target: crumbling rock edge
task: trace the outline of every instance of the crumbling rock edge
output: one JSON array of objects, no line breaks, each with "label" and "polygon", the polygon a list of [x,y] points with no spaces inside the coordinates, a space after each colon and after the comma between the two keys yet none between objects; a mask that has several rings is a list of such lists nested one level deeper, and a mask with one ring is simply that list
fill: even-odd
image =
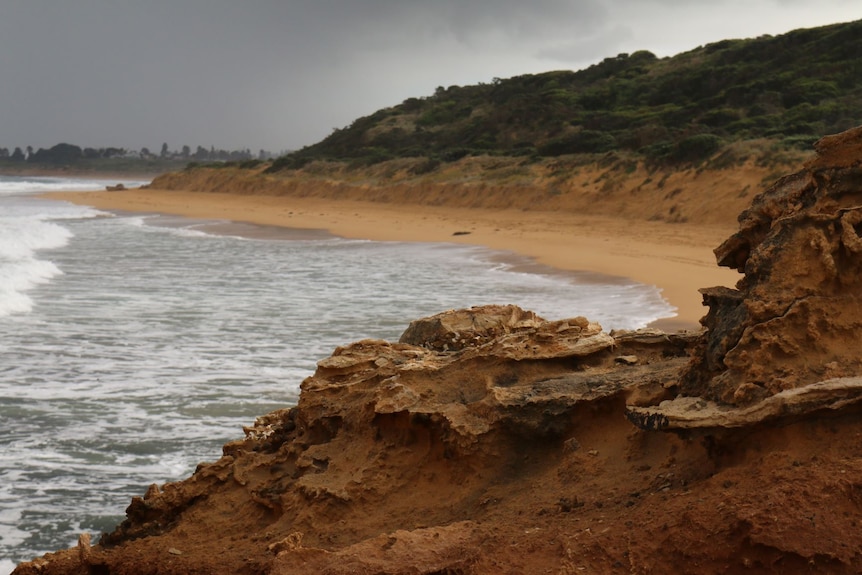
[{"label": "crumbling rock edge", "polygon": [[657,407],[647,407],[627,406],[627,417],[632,423],[645,430],[672,430],[695,429],[716,431],[755,425],[782,418],[800,417],[819,412],[840,410],[862,402],[862,377],[847,377],[818,382],[780,392],[755,404],[743,407],[726,406],[697,397],[683,396],[661,402]]}]

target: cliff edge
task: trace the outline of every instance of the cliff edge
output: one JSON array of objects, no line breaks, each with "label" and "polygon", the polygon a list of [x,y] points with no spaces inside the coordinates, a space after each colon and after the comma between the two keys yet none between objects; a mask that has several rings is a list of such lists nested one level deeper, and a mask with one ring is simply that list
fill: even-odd
[{"label": "cliff edge", "polygon": [[817,158],[758,197],[740,218],[740,230],[716,251],[719,262],[745,272],[735,289],[721,287],[702,290],[708,311],[703,332],[670,334],[651,330],[606,333],[583,317],[551,322],[513,306],[489,306],[447,312],[411,323],[398,342],[366,340],[336,349],[303,384],[298,406],[262,416],[214,462],[200,465],[190,479],[151,488],[130,503],[125,521],[94,545],[85,534],[77,546],[20,565],[15,574],[249,573],[255,574],[714,573],[862,573],[862,442],[860,346],[862,315],[858,303],[862,223],[862,128],[820,141]]}]

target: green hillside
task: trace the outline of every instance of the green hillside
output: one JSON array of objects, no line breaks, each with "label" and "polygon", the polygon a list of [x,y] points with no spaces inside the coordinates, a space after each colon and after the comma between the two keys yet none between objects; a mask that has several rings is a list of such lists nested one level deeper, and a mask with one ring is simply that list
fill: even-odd
[{"label": "green hillside", "polygon": [[663,60],[646,51],[622,54],[578,72],[560,71],[495,80],[485,85],[439,87],[431,97],[406,99],[403,103],[361,118],[319,142],[276,160],[269,171],[298,168],[314,160],[346,161],[357,168],[402,157],[428,158],[427,169],[471,155],[521,156],[526,159],[575,154],[595,154],[616,150],[632,152],[655,164],[691,163],[706,158],[727,144],[741,140],[770,138],[786,148],[806,148],[818,137],[862,124],[862,21],[800,30],[775,37],[720,41]]}]

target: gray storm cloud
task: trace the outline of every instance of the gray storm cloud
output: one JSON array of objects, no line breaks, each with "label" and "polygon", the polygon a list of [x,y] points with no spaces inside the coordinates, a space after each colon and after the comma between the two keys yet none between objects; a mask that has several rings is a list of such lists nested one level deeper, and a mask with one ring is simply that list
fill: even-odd
[{"label": "gray storm cloud", "polygon": [[251,0],[242,3],[225,0],[66,0],[52,4],[45,0],[3,0],[0,13],[0,146],[50,146],[61,141],[87,146],[157,147],[166,141],[173,149],[183,145],[282,150],[310,144],[358,117],[410,97],[429,95],[437,85],[465,84],[554,69],[578,69],[619,52],[648,49],[664,56],[726,37],[745,37],[862,18],[862,8],[848,0],[826,0],[816,3],[787,0],[694,0],[539,0],[529,3],[511,0]]}]

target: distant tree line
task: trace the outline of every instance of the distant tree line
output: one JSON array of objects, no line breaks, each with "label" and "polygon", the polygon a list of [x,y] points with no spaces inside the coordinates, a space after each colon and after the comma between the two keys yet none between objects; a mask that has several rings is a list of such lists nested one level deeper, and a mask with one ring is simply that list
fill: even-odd
[{"label": "distant tree line", "polygon": [[185,145],[176,151],[171,151],[167,143],[163,143],[159,153],[155,154],[145,147],[140,149],[139,156],[146,159],[158,158],[165,159],[176,159],[200,161],[218,161],[233,162],[253,159],[266,160],[277,156],[273,153],[262,149],[255,154],[249,149],[231,150],[217,149],[213,147],[208,148],[198,145],[193,153],[189,146]]},{"label": "distant tree line", "polygon": [[61,143],[47,149],[41,148],[34,150],[32,146],[16,147],[10,152],[9,148],[0,147],[0,162],[49,164],[60,165],[74,164],[79,161],[118,158],[132,158],[148,160],[227,161],[242,161],[254,159],[264,160],[272,158],[275,154],[262,149],[255,155],[249,149],[235,150],[231,151],[200,146],[193,152],[189,146],[185,145],[178,150],[172,152],[167,143],[163,144],[159,153],[155,154],[145,147],[137,151],[114,147],[102,148],[84,148],[66,143]]}]

